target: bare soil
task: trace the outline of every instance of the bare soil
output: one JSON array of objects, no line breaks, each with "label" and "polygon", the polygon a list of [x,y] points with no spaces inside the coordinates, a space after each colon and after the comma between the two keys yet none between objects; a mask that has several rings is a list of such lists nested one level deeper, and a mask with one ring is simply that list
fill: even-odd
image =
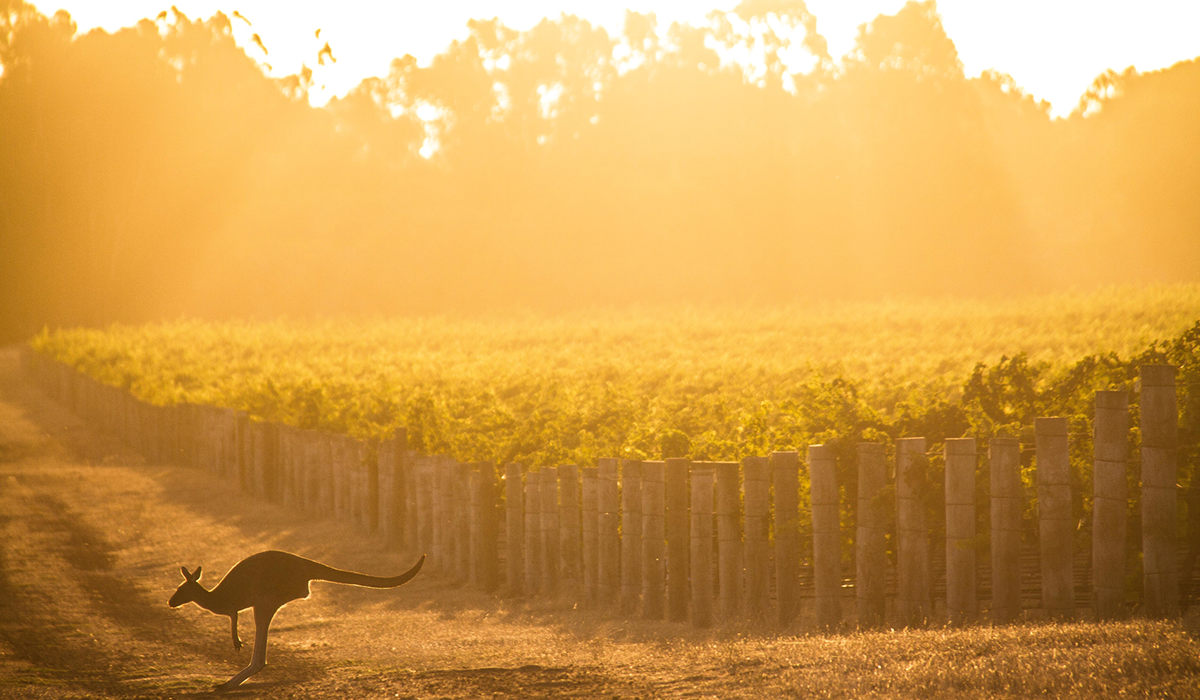
[{"label": "bare soil", "polygon": [[[685,625],[624,619],[606,610],[575,610],[556,602],[507,600],[424,573],[400,589],[380,591],[315,582],[311,598],[285,606],[272,625],[267,667],[228,696],[284,698],[713,698],[959,696],[1200,697],[1200,647],[1180,623],[1088,624],[797,636],[749,627],[696,631]],[[247,664],[254,632],[251,615],[243,615],[243,651],[233,649],[226,620],[191,605],[172,611],[165,602],[181,580],[180,565],[205,567],[202,582],[211,587],[237,560],[265,548],[292,551],[339,567],[392,576],[413,563],[332,519],[316,521],[249,497],[229,485],[194,470],[146,463],[108,436],[98,434],[21,380],[14,349],[0,349],[0,698],[119,698],[203,696]]]}]

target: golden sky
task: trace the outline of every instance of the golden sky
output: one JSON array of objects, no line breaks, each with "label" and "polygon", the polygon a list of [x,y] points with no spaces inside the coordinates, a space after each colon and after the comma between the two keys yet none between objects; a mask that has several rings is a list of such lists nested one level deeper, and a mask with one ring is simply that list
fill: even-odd
[{"label": "golden sky", "polygon": [[[364,77],[385,74],[391,58],[408,53],[426,62],[454,39],[465,36],[467,19],[497,17],[513,28],[526,29],[542,17],[572,12],[619,33],[626,5],[636,11],[656,13],[662,29],[674,20],[699,24],[710,9],[732,9],[737,0],[631,0],[626,4],[609,0],[459,0],[454,2],[342,0],[338,2],[239,0],[233,3],[209,0],[174,0],[174,4],[189,17],[208,17],[219,9],[229,14],[236,10],[253,22],[253,28],[235,20],[235,34],[251,55],[271,65],[274,76],[293,73],[304,63],[316,69],[317,86],[310,97],[316,105],[345,92]],[[1142,71],[1158,69],[1200,55],[1200,0],[940,0],[938,6],[949,36],[954,40],[969,76],[993,68],[1010,74],[1033,96],[1050,101],[1055,115],[1068,115],[1094,77],[1109,67],[1120,70],[1131,65]],[[856,27],[881,13],[895,13],[905,0],[808,0],[808,8],[818,17],[818,29],[828,40],[831,54],[838,58],[852,47]],[[111,30],[155,15],[173,0],[50,0],[34,4],[48,14],[61,7],[71,13],[83,32],[95,26]],[[316,66],[317,52],[328,40],[337,59],[336,65]],[[259,34],[271,55],[266,56],[249,41],[253,33]]]}]

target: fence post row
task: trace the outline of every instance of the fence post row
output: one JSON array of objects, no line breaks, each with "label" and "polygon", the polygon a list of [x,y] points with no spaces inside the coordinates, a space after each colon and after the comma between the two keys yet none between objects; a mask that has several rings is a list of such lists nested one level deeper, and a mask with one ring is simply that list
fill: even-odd
[{"label": "fence post row", "polygon": [[[596,467],[559,466],[527,471],[521,464],[508,463],[499,482],[493,463],[461,464],[449,457],[419,455],[409,449],[404,428],[372,447],[354,438],[259,421],[241,411],[189,404],[155,406],[29,351],[22,351],[22,367],[53,397],[153,461],[197,468],[240,485],[244,491],[316,517],[335,516],[403,551],[429,553],[429,569],[492,592],[502,585],[506,596],[543,594],[595,606],[617,605],[623,613],[708,627],[716,620],[771,620],[784,629],[801,614],[800,461],[797,452],[778,452],[737,462],[645,461],[600,458]],[[896,625],[923,625],[932,618],[930,527],[925,506],[938,487],[930,482],[924,437],[895,440],[895,511],[886,509],[888,474],[885,444],[858,443],[855,545],[855,619],[860,628],[881,627],[886,621],[886,534],[895,515]],[[1180,605],[1176,533],[1178,438],[1176,367],[1147,364],[1139,368],[1143,585],[1142,611],[1150,617],[1177,617]],[[1092,609],[1098,620],[1125,616],[1130,429],[1129,393],[1099,390],[1095,395],[1092,513]],[[1073,619],[1076,613],[1069,425],[1064,417],[1040,417],[1034,423],[1041,605],[1051,619]],[[978,454],[974,437],[946,439],[944,480],[946,613],[950,624],[965,624],[978,618],[976,547]],[[1023,618],[1021,591],[1022,482],[1020,441],[997,436],[986,446],[990,496],[991,622],[1002,625]],[[810,445],[807,454],[812,525],[813,610],[818,627],[836,627],[842,619],[842,534],[837,462],[832,445]]]}]

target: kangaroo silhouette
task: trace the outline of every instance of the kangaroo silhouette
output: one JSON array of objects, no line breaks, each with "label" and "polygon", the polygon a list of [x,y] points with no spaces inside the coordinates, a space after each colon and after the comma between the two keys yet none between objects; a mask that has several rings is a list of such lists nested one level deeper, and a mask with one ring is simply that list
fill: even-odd
[{"label": "kangaroo silhouette", "polygon": [[334,568],[297,555],[279,551],[265,551],[250,556],[235,564],[210,592],[199,583],[202,567],[197,566],[194,573],[180,567],[185,580],[170,598],[169,604],[173,609],[191,601],[215,614],[230,616],[234,650],[240,650],[243,644],[238,635],[238,613],[253,607],[255,622],[254,650],[249,665],[227,681],[217,686],[215,690],[222,691],[234,688],[265,667],[268,629],[275,613],[288,602],[309,597],[309,582],[319,580],[375,588],[392,588],[402,585],[417,575],[425,560],[424,554],[409,571],[394,577],[378,577]]}]

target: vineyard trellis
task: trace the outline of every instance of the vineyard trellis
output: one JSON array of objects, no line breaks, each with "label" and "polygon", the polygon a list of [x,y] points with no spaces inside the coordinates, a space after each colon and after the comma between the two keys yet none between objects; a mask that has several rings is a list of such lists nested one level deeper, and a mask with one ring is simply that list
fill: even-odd
[{"label": "vineyard trellis", "polygon": [[[375,442],[256,420],[231,409],[189,404],[156,407],[26,347],[22,357],[24,370],[51,396],[103,430],[111,431],[148,460],[203,469],[257,496],[314,517],[337,517],[403,551],[430,554],[427,566],[435,574],[507,595],[552,597],[595,607],[618,604],[622,613],[696,624],[752,620],[787,628],[802,616],[823,627],[834,627],[850,616],[860,628],[914,625],[941,620],[960,625],[978,620],[982,609],[997,624],[1027,618],[1075,619],[1083,608],[1100,620],[1138,612],[1153,617],[1174,617],[1193,599],[1179,573],[1186,552],[1177,543],[1178,414],[1175,366],[1140,366],[1140,402],[1134,425],[1126,391],[1096,391],[1092,494],[1076,493],[1070,479],[1071,436],[1066,418],[1036,419],[1037,484],[1031,494],[1022,481],[1022,444],[1014,438],[992,437],[984,446],[974,437],[946,439],[940,454],[926,454],[924,437],[897,438],[890,460],[887,444],[860,441],[855,448],[856,495],[854,512],[842,512],[838,481],[840,453],[829,445],[811,445],[803,461],[796,452],[780,451],[735,462],[600,459],[595,467],[464,464],[444,455],[424,455],[408,448],[405,430]],[[1141,433],[1141,542],[1126,542],[1131,426]],[[944,547],[930,521],[930,456],[943,460]],[[1091,547],[1077,547],[1072,501],[1085,496],[1094,500]],[[1022,500],[1036,497],[1037,545],[1023,541]],[[991,504],[979,503],[976,478],[985,465]],[[976,525],[988,523],[990,558],[977,558],[983,546]],[[1131,551],[1144,560],[1140,582],[1131,580]],[[848,523],[855,526],[853,554],[845,545]]]}]

